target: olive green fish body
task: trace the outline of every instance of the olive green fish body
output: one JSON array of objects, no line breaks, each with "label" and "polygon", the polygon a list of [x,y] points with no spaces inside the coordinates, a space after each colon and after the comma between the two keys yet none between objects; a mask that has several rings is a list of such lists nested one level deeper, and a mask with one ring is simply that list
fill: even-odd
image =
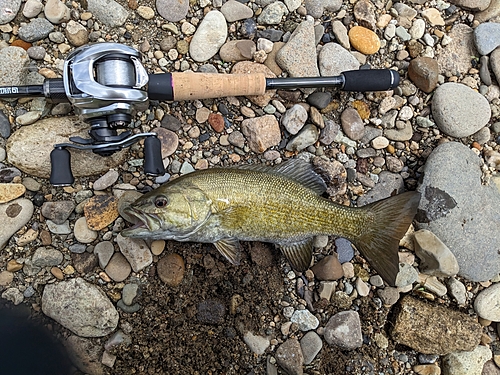
[{"label": "olive green fish body", "polygon": [[303,272],[311,263],[313,237],[319,235],[332,235],[346,238],[353,242],[388,282],[392,285],[399,269],[397,253],[399,240],[410,224],[416,211],[417,193],[407,193],[361,208],[353,208],[335,204],[321,196],[326,187],[325,183],[312,169],[311,164],[298,160],[292,160],[274,167],[259,166],[240,168],[215,168],[191,173],[178,178],[145,195],[134,202],[128,212],[139,219],[139,223],[134,227],[124,230],[122,235],[133,237],[214,243],[219,251],[236,265],[239,261],[239,240],[277,243],[294,268]]}]

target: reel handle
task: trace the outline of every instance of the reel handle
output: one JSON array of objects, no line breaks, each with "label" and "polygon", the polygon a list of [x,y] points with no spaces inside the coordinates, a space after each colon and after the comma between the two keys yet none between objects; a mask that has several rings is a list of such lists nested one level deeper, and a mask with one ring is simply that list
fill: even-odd
[{"label": "reel handle", "polygon": [[144,171],[145,173],[153,176],[157,176],[165,174],[165,170],[162,159],[161,150],[161,142],[158,137],[154,136],[150,136],[145,139],[144,144]]},{"label": "reel handle", "polygon": [[73,184],[74,180],[71,168],[71,155],[69,151],[64,148],[60,147],[58,148],[54,148],[50,154],[51,164],[51,168],[50,183],[55,186],[68,186]]}]

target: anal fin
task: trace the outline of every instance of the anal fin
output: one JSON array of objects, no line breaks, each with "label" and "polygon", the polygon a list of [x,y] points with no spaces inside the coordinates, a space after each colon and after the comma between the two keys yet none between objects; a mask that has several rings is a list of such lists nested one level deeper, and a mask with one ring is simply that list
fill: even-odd
[{"label": "anal fin", "polygon": [[309,239],[299,242],[291,244],[280,244],[281,250],[291,265],[293,269],[299,272],[303,272],[309,268],[311,262],[313,251],[313,238],[309,238]]},{"label": "anal fin", "polygon": [[214,243],[215,246],[220,253],[230,262],[234,265],[239,265],[241,260],[241,256],[242,248],[240,243],[237,239],[231,238],[220,240]]}]

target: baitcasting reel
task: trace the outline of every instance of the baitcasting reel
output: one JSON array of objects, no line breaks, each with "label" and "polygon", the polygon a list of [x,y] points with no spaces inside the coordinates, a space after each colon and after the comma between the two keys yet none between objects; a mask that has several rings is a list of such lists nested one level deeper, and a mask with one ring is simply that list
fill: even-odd
[{"label": "baitcasting reel", "polygon": [[157,176],[165,173],[161,155],[161,145],[156,133],[142,133],[131,135],[131,131],[125,131],[119,134],[117,130],[127,128],[131,121],[132,115],[151,99],[161,101],[207,99],[231,96],[263,95],[268,89],[286,89],[332,87],[337,87],[345,91],[381,91],[396,88],[399,83],[399,75],[396,71],[388,69],[367,69],[343,72],[339,76],[325,77],[266,78],[263,73],[235,74],[200,73],[172,73],[148,74],[140,61],[140,53],[133,48],[115,43],[98,43],[81,47],[73,51],[65,61],[62,79],[46,79],[42,85],[0,87],[0,98],[37,97],[45,97],[53,103],[70,102],[79,116],[90,125],[89,138],[73,137],[69,139],[72,143],[62,143],[54,145],[54,149],[51,153],[51,173],[50,182],[57,186],[71,185],[74,181],[71,169],[69,148],[92,151],[102,156],[109,156],[123,148],[127,147],[141,139],[145,139],[144,146],[145,157],[144,170],[146,174]]}]

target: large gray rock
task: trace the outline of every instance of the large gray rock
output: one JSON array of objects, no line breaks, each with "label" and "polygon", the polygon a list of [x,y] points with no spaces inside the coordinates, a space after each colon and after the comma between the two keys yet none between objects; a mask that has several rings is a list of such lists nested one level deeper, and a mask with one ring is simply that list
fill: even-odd
[{"label": "large gray rock", "polygon": [[81,278],[77,278],[66,281],[46,285],[42,297],[42,310],[44,314],[50,317],[79,336],[84,337],[99,337],[104,336],[110,333],[117,327],[119,316],[115,308],[103,291],[96,286],[87,282]]},{"label": "large gray rock", "polygon": [[[48,178],[50,174],[50,154],[55,143],[67,143],[69,137],[76,136],[88,138],[88,125],[80,123],[75,117],[62,117],[41,120],[32,125],[22,127],[10,136],[6,145],[8,161],[26,173],[37,177]],[[102,174],[113,168],[117,167],[126,161],[127,150],[122,150],[109,157],[103,157],[88,151],[70,149],[73,175],[77,177]]]},{"label": "large gray rock", "polygon": [[0,205],[0,221],[2,228],[0,232],[0,250],[3,249],[6,244],[12,236],[30,220],[33,214],[34,208],[33,203],[28,199],[20,198],[10,202],[1,204]]},{"label": "large gray rock", "polygon": [[[314,21],[310,16],[295,29],[287,43],[279,50],[276,56],[276,62],[281,68],[289,73],[291,77],[315,77],[319,76],[319,70],[317,62],[316,48],[314,28]],[[315,89],[305,89],[305,92],[312,93]]]},{"label": "large gray rock", "polygon": [[16,16],[20,8],[21,4],[21,0],[0,0],[0,25],[6,24],[13,20]]},{"label": "large gray rock", "polygon": [[10,46],[0,50],[0,86],[14,86],[26,84],[25,80],[26,80],[30,59],[26,51],[20,47]]},{"label": "large gray rock", "polygon": [[498,252],[500,217],[500,194],[497,188],[489,185],[482,185],[481,178],[480,159],[468,147],[456,142],[449,142],[438,146],[429,157],[425,166],[424,177],[418,189],[422,194],[419,208],[416,219],[418,228],[431,230],[452,251],[458,262],[460,269],[459,274],[473,281],[483,281],[488,280],[500,273],[500,256]]},{"label": "large gray rock", "polygon": [[440,70],[440,73],[448,77],[456,75],[457,76],[467,73],[472,66],[471,60],[471,56],[477,56],[477,51],[474,44],[473,35],[473,29],[467,25],[459,23],[453,26],[449,35],[451,42],[443,48],[437,57]]},{"label": "large gray rock", "polygon": [[435,121],[439,129],[446,134],[458,138],[467,137],[477,132],[487,124],[491,116],[491,110],[487,99],[482,95],[463,84],[458,83],[448,82],[438,87],[435,91],[432,102],[432,113]]},{"label": "large gray rock", "polygon": [[118,27],[124,24],[128,16],[128,11],[122,6],[114,0],[88,0],[88,10],[101,22],[106,25],[110,27]]}]

